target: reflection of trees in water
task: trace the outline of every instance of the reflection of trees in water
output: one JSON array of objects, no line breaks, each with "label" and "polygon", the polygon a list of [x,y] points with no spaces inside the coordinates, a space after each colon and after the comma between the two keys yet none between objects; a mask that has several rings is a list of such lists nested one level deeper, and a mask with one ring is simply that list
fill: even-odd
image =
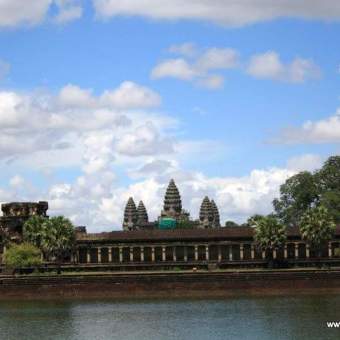
[{"label": "reflection of trees in water", "polygon": [[68,302],[52,301],[43,301],[39,302],[33,301],[8,301],[4,302],[0,302],[0,339],[28,339],[40,340],[51,339],[68,339],[72,338],[73,332],[71,313],[72,304]]},{"label": "reflection of trees in water", "polygon": [[36,340],[55,339],[131,339],[135,340],[168,339],[181,339],[192,340],[207,339],[211,340],[222,339],[337,339],[338,330],[327,330],[325,321],[336,321],[340,314],[340,298],[335,295],[303,296],[296,296],[236,297],[225,299],[198,299],[127,301],[117,301],[109,300],[105,301],[21,302],[0,302],[0,339],[32,339]]}]

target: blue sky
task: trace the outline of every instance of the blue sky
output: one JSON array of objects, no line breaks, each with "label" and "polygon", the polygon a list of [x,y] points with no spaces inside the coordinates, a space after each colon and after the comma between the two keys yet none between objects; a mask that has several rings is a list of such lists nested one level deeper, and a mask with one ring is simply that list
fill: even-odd
[{"label": "blue sky", "polygon": [[269,212],[272,198],[277,195],[279,184],[298,171],[316,169],[330,155],[339,153],[340,131],[339,95],[340,61],[338,42],[340,34],[340,8],[330,1],[329,12],[320,10],[325,2],[317,1],[310,7],[302,0],[298,9],[284,1],[267,13],[262,1],[258,0],[230,11],[227,1],[198,1],[206,9],[198,15],[192,8],[182,10],[177,0],[163,13],[159,0],[146,0],[142,10],[134,0],[127,1],[120,7],[110,0],[79,1],[67,0],[60,1],[38,0],[35,10],[16,1],[3,0],[0,4],[0,89],[0,126],[3,136],[0,140],[1,174],[0,201],[49,199],[52,214],[66,214],[77,224],[87,224],[91,230],[108,230],[119,227],[125,202],[130,195],[145,202],[151,218],[157,218],[165,187],[170,177],[174,177],[182,191],[184,203],[195,219],[201,199],[208,193],[219,205],[223,219],[245,220],[250,214]]}]

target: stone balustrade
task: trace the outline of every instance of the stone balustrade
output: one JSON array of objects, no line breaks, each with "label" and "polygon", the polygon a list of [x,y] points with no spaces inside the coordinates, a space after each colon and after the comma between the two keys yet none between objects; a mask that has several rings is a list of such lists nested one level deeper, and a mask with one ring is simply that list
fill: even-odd
[{"label": "stone balustrade", "polygon": [[[246,243],[224,243],[216,244],[212,243],[194,244],[168,244],[142,245],[124,245],[102,246],[78,247],[77,256],[72,257],[72,262],[85,263],[123,263],[164,262],[210,262],[253,261],[265,260],[269,254],[258,248],[255,243]],[[289,242],[281,249],[274,249],[271,254],[273,259],[295,259],[295,260],[312,258],[319,256],[316,254],[312,254],[310,246],[301,240],[294,242]],[[324,253],[324,257],[332,258],[334,256],[334,247],[340,247],[340,242],[331,241]]]}]

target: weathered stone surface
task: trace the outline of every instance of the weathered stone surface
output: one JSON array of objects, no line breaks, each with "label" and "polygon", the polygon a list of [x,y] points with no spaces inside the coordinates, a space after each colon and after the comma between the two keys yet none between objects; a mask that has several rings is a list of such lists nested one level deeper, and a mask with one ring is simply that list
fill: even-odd
[{"label": "weathered stone surface", "polygon": [[213,224],[214,218],[213,206],[212,205],[208,197],[206,196],[205,196],[202,202],[200,207],[200,211],[199,215],[200,223],[201,228],[211,228]]},{"label": "weathered stone surface", "polygon": [[131,230],[135,229],[137,224],[138,218],[138,214],[136,206],[134,201],[132,197],[129,198],[124,211],[124,216],[123,229],[126,230]]},{"label": "weathered stone surface", "polygon": [[139,226],[148,223],[148,214],[144,204],[143,201],[140,201],[138,205],[137,211],[138,217],[137,225]]},{"label": "weathered stone surface", "polygon": [[211,200],[211,204],[213,213],[213,226],[214,228],[218,228],[221,227],[220,222],[220,217],[218,208],[214,200]]},{"label": "weathered stone surface", "polygon": [[22,229],[24,224],[31,216],[38,215],[48,217],[46,214],[48,209],[48,202],[44,201],[37,202],[14,202],[2,204],[1,209],[4,215],[0,217],[0,238],[5,239],[16,242],[22,240]]},{"label": "weathered stone surface", "polygon": [[182,211],[182,204],[180,194],[176,185],[173,179],[171,179],[168,186],[165,194],[163,210],[162,215],[162,217],[172,217],[178,219]]}]

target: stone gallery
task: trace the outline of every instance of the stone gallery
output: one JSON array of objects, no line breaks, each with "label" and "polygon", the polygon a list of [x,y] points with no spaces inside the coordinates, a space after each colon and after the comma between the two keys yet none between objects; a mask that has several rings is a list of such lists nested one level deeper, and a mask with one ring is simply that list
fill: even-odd
[{"label": "stone gallery", "polygon": [[[157,220],[150,222],[148,216],[147,209],[141,200],[137,206],[131,196],[125,206],[122,227],[124,231],[117,231],[98,233],[87,233],[86,227],[76,227],[76,246],[74,251],[65,259],[65,263],[87,267],[91,267],[135,269],[150,267],[168,268],[173,267],[205,267],[213,265],[221,268],[234,267],[254,267],[263,265],[266,258],[266,253],[257,247],[254,237],[254,229],[248,226],[234,227],[221,227],[218,208],[215,202],[207,197],[202,200],[198,220],[191,219],[189,213],[183,209],[180,194],[175,182],[171,180],[165,193],[163,208]],[[13,242],[21,242],[23,223],[33,215],[47,216],[48,202],[26,203],[10,203],[2,205],[3,215],[0,219],[0,226],[8,235]],[[276,259],[281,259],[291,264],[305,266],[312,265],[317,256],[305,241],[301,237],[298,227],[289,227],[287,231],[287,241],[282,249],[273,250],[272,257]],[[340,227],[338,226],[333,238],[322,251],[323,260],[333,262],[339,261],[336,250],[340,244]],[[1,247],[2,253],[5,247]]]}]

